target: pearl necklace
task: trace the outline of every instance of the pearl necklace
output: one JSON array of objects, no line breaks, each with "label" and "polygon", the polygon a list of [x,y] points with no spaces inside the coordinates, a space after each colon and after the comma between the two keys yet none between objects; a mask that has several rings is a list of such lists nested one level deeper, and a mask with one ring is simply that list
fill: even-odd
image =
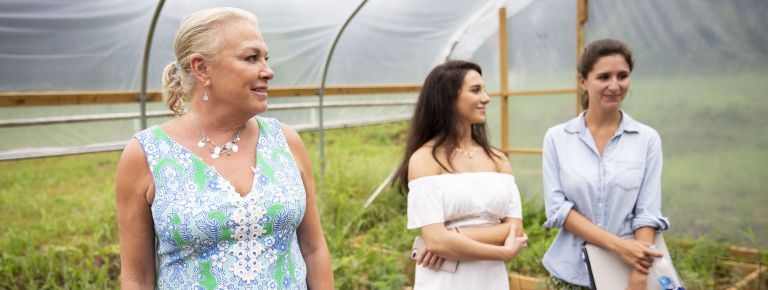
[{"label": "pearl necklace", "polygon": [[456,152],[458,152],[466,156],[467,158],[472,159],[474,158],[474,154],[476,151],[477,147],[473,146],[469,153],[461,149],[458,146],[454,148]]},{"label": "pearl necklace", "polygon": [[201,148],[205,147],[210,150],[211,154],[210,155],[211,158],[216,159],[225,152],[228,157],[232,154],[230,153],[235,153],[239,151],[239,148],[236,142],[240,141],[240,135],[245,126],[245,124],[240,128],[237,131],[233,139],[227,142],[222,146],[217,145],[213,143],[205,132],[200,125],[197,119],[193,117],[193,119],[199,130],[201,134],[201,138],[197,144],[197,146]]}]

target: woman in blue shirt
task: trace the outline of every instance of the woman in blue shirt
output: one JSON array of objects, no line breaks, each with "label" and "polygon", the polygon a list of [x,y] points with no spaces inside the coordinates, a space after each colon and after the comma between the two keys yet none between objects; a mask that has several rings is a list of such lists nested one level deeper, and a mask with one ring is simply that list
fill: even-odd
[{"label": "woman in blue shirt", "polygon": [[584,91],[582,105],[586,110],[570,121],[550,128],[545,135],[543,147],[543,173],[547,219],[545,227],[561,229],[543,259],[543,264],[550,273],[550,287],[556,289],[582,289],[590,285],[587,267],[582,257],[582,245],[587,242],[614,252],[633,269],[627,289],[646,289],[648,270],[659,253],[648,248],[655,239],[656,231],[667,230],[670,221],[661,214],[661,184],[662,154],[660,137],[655,130],[634,120],[619,108],[629,89],[633,64],[631,52],[625,43],[611,39],[594,41],[586,47],[578,67],[580,88]]}]

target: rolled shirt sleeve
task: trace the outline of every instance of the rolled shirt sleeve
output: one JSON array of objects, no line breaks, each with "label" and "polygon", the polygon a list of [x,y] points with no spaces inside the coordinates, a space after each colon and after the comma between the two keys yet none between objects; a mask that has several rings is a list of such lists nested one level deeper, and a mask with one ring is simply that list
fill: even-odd
[{"label": "rolled shirt sleeve", "polygon": [[661,179],[663,159],[661,141],[657,132],[652,131],[653,135],[648,142],[647,159],[647,164],[635,207],[631,227],[633,232],[642,227],[651,227],[660,231],[669,229],[669,219],[661,214]]},{"label": "rolled shirt sleeve", "polygon": [[558,163],[558,158],[553,139],[553,129],[549,129],[545,136],[543,147],[542,171],[543,179],[543,185],[545,200],[545,207],[547,219],[543,225],[548,228],[562,228],[564,224],[568,214],[575,204],[568,200],[565,195],[562,186],[559,176],[560,169]]}]

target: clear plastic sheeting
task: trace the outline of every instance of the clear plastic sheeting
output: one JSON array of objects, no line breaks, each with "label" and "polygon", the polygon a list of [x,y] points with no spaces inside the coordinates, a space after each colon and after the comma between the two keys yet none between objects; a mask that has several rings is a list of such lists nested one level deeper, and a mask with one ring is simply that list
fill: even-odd
[{"label": "clear plastic sheeting", "polygon": [[161,74],[164,67],[175,60],[173,53],[173,41],[180,22],[186,15],[197,10],[219,6],[230,6],[242,8],[252,12],[257,16],[262,34],[268,47],[270,58],[269,62],[275,73],[275,78],[271,81],[270,86],[319,86],[323,64],[336,34],[342,24],[358,5],[357,1],[330,0],[318,1],[306,1],[291,0],[278,2],[268,1],[233,1],[226,3],[219,1],[167,1],[159,19],[151,53],[149,74],[150,88],[159,89],[161,85]]},{"label": "clear plastic sheeting", "polygon": [[338,45],[329,70],[328,84],[344,84],[350,81],[357,83],[420,83],[432,67],[443,61],[442,54],[450,44],[452,34],[473,16],[473,12],[483,8],[487,1],[423,1],[394,0],[390,1],[369,1],[356,17],[347,29]]},{"label": "clear plastic sheeting", "polygon": [[[97,2],[77,0],[64,2],[16,1],[9,0],[0,3],[0,59],[0,91],[58,91],[137,90],[139,85],[142,51],[156,1],[105,1]],[[393,1],[369,1],[342,35],[330,67],[328,85],[354,84],[419,83],[433,65],[442,61],[451,44],[471,35],[454,35],[478,20],[478,13],[494,15],[493,20],[482,22],[486,31],[497,31],[496,9],[506,1],[474,1],[444,0],[416,1],[397,0]],[[270,63],[276,73],[272,84],[276,86],[319,86],[323,65],[333,40],[341,26],[359,2],[337,0],[311,1],[289,0],[276,3],[268,1],[235,1],[223,3],[219,1],[166,1],[157,25],[152,47],[148,77],[150,89],[159,89],[162,68],[174,60],[172,49],[175,33],[182,18],[193,11],[218,6],[229,5],[246,9],[257,15],[264,36],[270,51]],[[532,1],[508,1],[517,9]]]},{"label": "clear plastic sheeting", "polygon": [[116,1],[84,1],[0,0],[0,91],[60,91],[83,90],[137,90],[140,77],[141,56],[155,1],[120,0]]},{"label": "clear plastic sheeting", "polygon": [[[98,5],[83,0],[70,3],[45,3],[25,1],[4,1],[0,6],[0,39],[20,39],[0,42],[0,91],[68,91],[139,90],[141,55],[156,1],[107,1]],[[482,42],[498,29],[497,10],[503,5],[509,5],[511,11],[529,5],[532,1],[412,1],[398,0],[394,1],[369,1],[352,21],[340,39],[329,66],[327,85],[419,84],[433,66],[443,61],[453,46],[464,47],[461,58],[472,55],[462,41]],[[243,8],[256,14],[270,54],[270,64],[276,74],[270,86],[320,86],[323,68],[333,40],[344,23],[360,2],[335,0],[313,1],[293,1],[275,3],[268,1],[235,1],[223,3],[219,1],[166,1],[158,20],[151,49],[148,73],[149,90],[161,90],[161,74],[164,67],[174,61],[172,46],[176,31],[183,17],[196,10],[225,5]],[[0,128],[0,136],[18,136],[0,146],[0,151],[42,147],[63,147],[126,140],[139,128],[135,119],[81,123]],[[138,111],[139,106],[134,104],[111,105],[59,106],[0,108],[0,119],[97,114]],[[408,113],[411,106],[337,108],[324,110],[325,122],[357,121],[375,116],[401,116]],[[317,124],[317,109],[300,109],[266,113],[293,125]],[[416,93],[348,96],[326,96],[326,103],[338,100],[380,100],[415,99]],[[316,97],[271,98],[270,104],[318,101]],[[163,104],[155,103],[149,106],[150,110],[163,110]],[[150,118],[149,125],[160,123],[168,118]],[[103,132],[101,123],[109,123],[110,132]]]},{"label": "clear plastic sheeting", "polygon": [[763,0],[713,1],[685,0],[671,1],[653,0],[655,1],[590,1],[590,20],[585,24],[587,41],[607,37],[620,38],[630,43],[638,58],[637,72],[644,76],[663,75],[685,76],[706,75],[722,76],[726,74],[741,73],[749,71],[765,71],[768,54],[768,34],[766,30],[768,26],[768,2]]},{"label": "clear plastic sheeting", "polygon": [[[524,6],[512,7],[507,11],[508,63],[508,89],[514,91],[575,88],[576,44],[576,1],[568,0],[538,0]],[[473,50],[471,54],[462,52],[462,55],[481,64],[485,70],[491,73],[485,79],[494,90],[499,87],[499,54],[498,17],[492,17],[496,27],[492,34],[485,38],[480,46]]]}]

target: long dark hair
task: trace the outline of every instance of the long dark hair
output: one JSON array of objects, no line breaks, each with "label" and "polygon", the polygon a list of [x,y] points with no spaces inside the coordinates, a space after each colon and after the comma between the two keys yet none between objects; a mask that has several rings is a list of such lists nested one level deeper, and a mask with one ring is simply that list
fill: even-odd
[{"label": "long dark hair", "polygon": [[[454,154],[454,150],[445,150],[445,157],[448,162],[448,167],[437,159],[437,148],[444,145],[448,148],[454,148],[458,143],[460,121],[455,110],[455,106],[467,72],[473,70],[482,75],[480,66],[471,62],[456,60],[451,60],[437,66],[428,74],[421,89],[415,108],[407,140],[406,148],[403,159],[396,171],[392,185],[398,188],[401,193],[408,192],[408,174],[409,160],[412,154],[427,142],[434,139],[435,143],[431,153],[433,157],[446,172],[452,172],[451,160]],[[484,123],[471,125],[471,137],[483,150],[491,158],[502,158],[493,152],[489,144]]]}]

